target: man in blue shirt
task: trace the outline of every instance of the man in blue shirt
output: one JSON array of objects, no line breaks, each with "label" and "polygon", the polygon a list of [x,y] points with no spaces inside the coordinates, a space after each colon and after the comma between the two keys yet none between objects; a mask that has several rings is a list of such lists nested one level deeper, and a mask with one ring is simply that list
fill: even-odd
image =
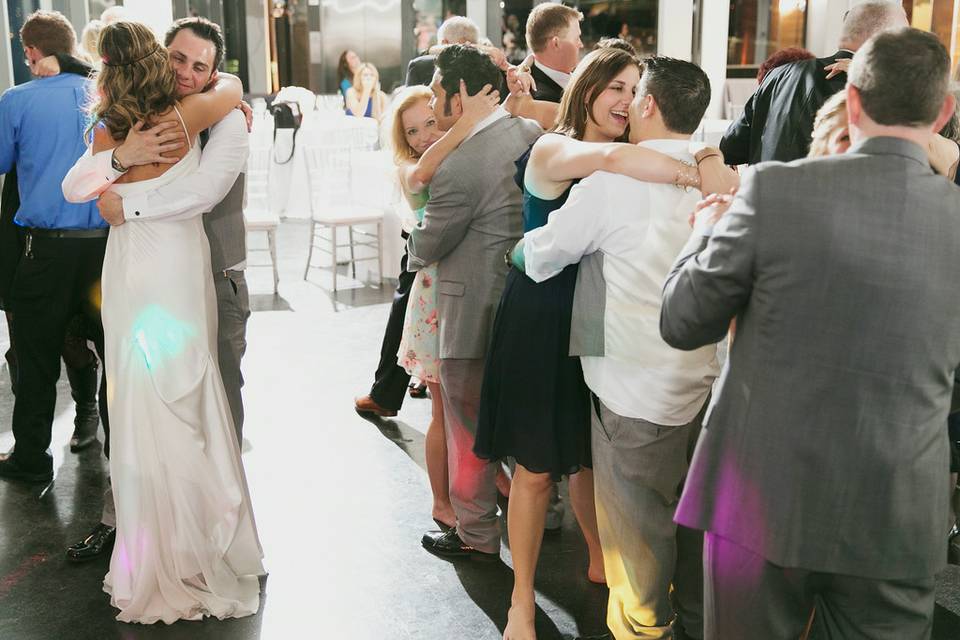
[{"label": "man in blue shirt", "polygon": [[[13,87],[0,96],[0,174],[16,168],[21,203],[14,220],[24,233],[24,253],[16,269],[9,296],[9,306],[14,315],[13,338],[18,355],[17,390],[13,417],[14,451],[0,457],[0,477],[38,482],[52,480],[52,457],[49,452],[56,397],[56,384],[60,371],[60,352],[69,321],[78,315],[83,316],[86,331],[103,360],[103,332],[99,312],[99,282],[109,226],[100,218],[95,203],[69,204],[63,199],[60,182],[85,149],[83,140],[87,119],[84,107],[88,101],[89,81],[77,75],[62,74]],[[37,11],[26,20],[20,34],[31,70],[45,55],[72,54],[76,46],[76,35],[68,20],[59,12]],[[105,379],[100,392],[101,415],[107,430]]]}]

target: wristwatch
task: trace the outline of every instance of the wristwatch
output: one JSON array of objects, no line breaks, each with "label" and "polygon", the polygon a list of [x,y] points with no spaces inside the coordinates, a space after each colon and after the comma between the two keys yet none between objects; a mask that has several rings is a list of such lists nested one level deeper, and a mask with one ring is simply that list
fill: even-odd
[{"label": "wristwatch", "polygon": [[111,167],[116,171],[120,173],[124,173],[129,169],[123,166],[119,161],[116,156],[116,149],[114,149],[111,155]]}]

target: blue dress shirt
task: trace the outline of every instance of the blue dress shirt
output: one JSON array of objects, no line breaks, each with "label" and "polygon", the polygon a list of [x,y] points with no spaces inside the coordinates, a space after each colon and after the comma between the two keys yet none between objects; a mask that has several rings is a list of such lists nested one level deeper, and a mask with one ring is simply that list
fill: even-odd
[{"label": "blue dress shirt", "polygon": [[85,108],[89,100],[89,80],[77,75],[63,74],[36,80],[9,89],[0,96],[0,173],[7,173],[16,165],[21,203],[14,220],[22,227],[57,229],[87,229],[108,227],[107,223],[99,216],[95,201],[79,204],[68,204],[62,195],[61,182],[69,170],[85,150],[84,135],[87,119]]}]

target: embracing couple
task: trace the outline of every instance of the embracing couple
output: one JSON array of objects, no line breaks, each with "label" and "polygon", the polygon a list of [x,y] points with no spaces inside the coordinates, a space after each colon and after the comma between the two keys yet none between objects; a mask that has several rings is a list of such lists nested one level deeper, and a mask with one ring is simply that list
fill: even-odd
[{"label": "embracing couple", "polygon": [[64,196],[70,201],[97,200],[101,216],[111,224],[101,278],[106,373],[109,388],[111,493],[107,494],[102,523],[67,555],[74,561],[96,556],[117,539],[104,585],[121,621],[145,623],[186,619],[241,617],[258,611],[262,553],[240,456],[242,412],[239,369],[246,319],[242,203],[247,141],[246,123],[239,109],[243,90],[238,78],[215,73],[224,51],[219,26],[193,17],[174,23],[162,47],[147,26],[132,21],[105,26],[98,45],[104,68],[97,76],[87,151],[63,181]]}]

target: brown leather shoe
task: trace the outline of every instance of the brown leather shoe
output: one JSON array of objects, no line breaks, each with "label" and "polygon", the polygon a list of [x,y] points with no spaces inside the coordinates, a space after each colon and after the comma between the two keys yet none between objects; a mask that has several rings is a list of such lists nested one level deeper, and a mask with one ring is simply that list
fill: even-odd
[{"label": "brown leather shoe", "polygon": [[368,395],[363,396],[355,399],[355,409],[358,413],[365,414],[372,414],[383,417],[393,417],[397,415],[397,411],[383,408]]}]

